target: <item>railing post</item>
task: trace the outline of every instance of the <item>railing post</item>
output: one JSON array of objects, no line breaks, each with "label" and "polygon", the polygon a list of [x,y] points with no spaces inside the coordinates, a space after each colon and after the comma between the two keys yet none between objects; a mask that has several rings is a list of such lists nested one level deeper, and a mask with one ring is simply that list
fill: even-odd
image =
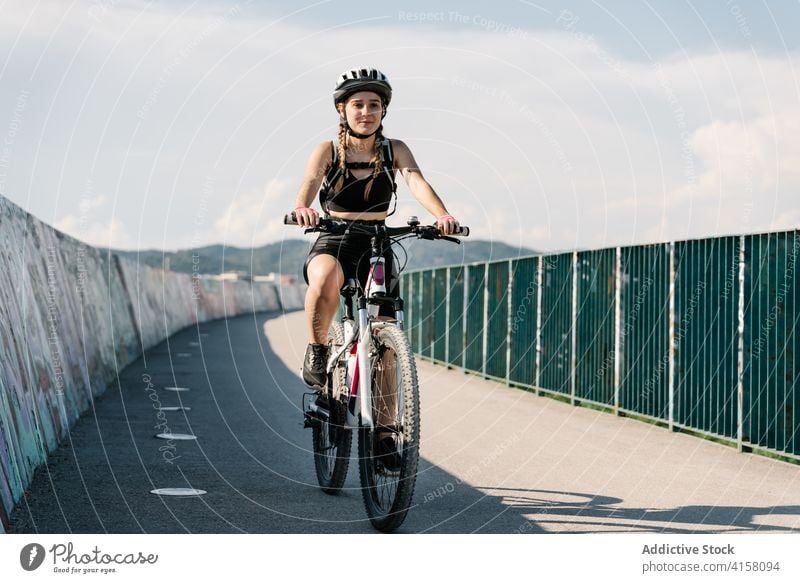
[{"label": "railing post", "polygon": [[739,264],[738,277],[738,287],[739,291],[738,306],[737,310],[738,314],[738,328],[737,397],[737,451],[742,452],[743,448],[744,386],[743,376],[744,374],[744,329],[745,323],[744,319],[745,293],[745,235],[739,236],[739,249],[738,260]]},{"label": "railing post", "polygon": [[425,271],[419,271],[419,290],[417,290],[417,346],[419,346],[419,352],[422,356],[423,327],[422,322],[425,316],[422,312],[422,307],[423,301],[422,297],[425,293]]},{"label": "railing post", "polygon": [[541,347],[542,324],[543,268],[543,256],[538,256],[537,275],[537,311],[536,324],[535,343],[536,347],[535,358],[534,383],[537,394],[540,394],[539,388],[540,388],[541,356],[542,346]]},{"label": "railing post", "polygon": [[675,364],[676,340],[675,288],[676,280],[675,253],[675,243],[670,241],[669,246],[669,331],[668,354],[668,426],[670,431],[674,431]]},{"label": "railing post", "polygon": [[615,305],[614,326],[615,327],[613,356],[614,360],[614,411],[615,415],[619,415],[620,405],[620,397],[621,365],[620,361],[622,352],[621,309],[621,248],[617,246],[615,256],[615,265],[614,288]]},{"label": "railing post", "polygon": [[451,267],[447,267],[446,273],[445,312],[445,354],[444,358],[447,366],[451,365],[450,360],[449,340],[451,323],[450,314],[450,297],[451,275]]},{"label": "railing post", "polygon": [[467,265],[463,266],[464,291],[462,305],[462,318],[461,359],[462,372],[466,373],[466,358],[467,336],[467,317],[469,293],[469,277],[470,269]]},{"label": "railing post", "polygon": [[408,277],[407,296],[404,300],[404,307],[406,312],[404,315],[407,331],[412,348],[412,351],[416,353],[413,342],[414,324],[415,311],[413,305],[414,297],[413,274],[404,274],[404,277]]},{"label": "railing post", "polygon": [[404,298],[404,307],[406,311],[405,318],[408,331],[409,340],[411,344],[412,352],[414,352],[413,334],[415,331],[414,319],[416,315],[416,311],[413,304],[414,300],[414,290],[413,273],[408,273],[403,276],[408,278],[408,283],[407,290],[408,294],[406,298]]},{"label": "railing post", "polygon": [[431,343],[430,347],[431,355],[431,362],[436,362],[436,308],[434,305],[436,302],[436,270],[431,268],[430,272],[431,276],[427,286],[431,291],[431,306],[434,306],[433,311],[428,315],[428,319],[433,318],[433,322],[428,324],[433,331],[431,335]]},{"label": "railing post", "polygon": [[510,387],[511,350],[512,322],[512,296],[514,272],[513,269],[513,260],[509,258],[508,265],[508,275],[507,298],[507,325],[506,348],[506,385]]},{"label": "railing post", "polygon": [[488,324],[489,286],[489,265],[487,261],[484,265],[484,302],[483,306],[482,355],[482,376],[487,379],[487,354],[488,332]]},{"label": "railing post", "polygon": [[578,259],[577,250],[572,253],[572,315],[571,338],[570,375],[570,402],[574,405],[576,401],[576,383],[577,361],[577,317]]}]

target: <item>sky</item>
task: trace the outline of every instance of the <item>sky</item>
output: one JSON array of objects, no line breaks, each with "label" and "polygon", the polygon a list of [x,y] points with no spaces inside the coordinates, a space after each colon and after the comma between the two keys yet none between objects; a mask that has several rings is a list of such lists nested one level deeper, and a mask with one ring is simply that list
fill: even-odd
[{"label": "sky", "polygon": [[[800,59],[800,1],[533,1],[369,3],[333,0],[310,3],[282,1],[0,0],[0,193],[56,228],[92,244],[123,249],[181,249],[219,243],[245,248],[302,236],[298,229],[282,225],[282,216],[293,208],[302,171],[315,144],[335,137],[337,120],[331,97],[337,76],[347,68],[373,66],[386,72],[395,90],[383,133],[407,142],[427,178],[453,215],[472,228],[472,236],[545,251],[596,248],[797,228],[800,223]],[[400,179],[398,209],[389,224],[402,224],[410,214],[431,221]]]}]

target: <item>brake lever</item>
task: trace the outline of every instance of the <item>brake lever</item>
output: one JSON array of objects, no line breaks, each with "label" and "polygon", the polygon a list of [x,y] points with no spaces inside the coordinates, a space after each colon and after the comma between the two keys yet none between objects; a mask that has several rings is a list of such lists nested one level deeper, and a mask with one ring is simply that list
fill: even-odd
[{"label": "brake lever", "polygon": [[416,235],[418,239],[434,240],[438,238],[440,234],[439,230],[435,226],[429,225],[424,226],[420,225],[417,229]]},{"label": "brake lever", "polygon": [[437,227],[433,226],[426,226],[424,230],[421,229],[418,233],[418,238],[429,240],[435,240],[440,239],[455,243],[460,245],[461,241],[453,237],[442,234]]}]

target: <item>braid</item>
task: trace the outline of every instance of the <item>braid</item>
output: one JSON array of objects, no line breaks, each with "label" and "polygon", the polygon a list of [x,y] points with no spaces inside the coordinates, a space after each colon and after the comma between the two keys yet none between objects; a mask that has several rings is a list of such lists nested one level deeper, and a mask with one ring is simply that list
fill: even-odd
[{"label": "braid", "polygon": [[374,143],[375,153],[371,163],[373,166],[373,172],[371,177],[364,190],[364,199],[365,201],[369,200],[369,196],[373,183],[380,173],[382,168],[383,145],[382,124],[381,124],[375,134],[375,139]]},{"label": "braid", "polygon": [[346,162],[346,148],[347,130],[346,121],[339,124],[338,137],[338,144],[337,146],[339,166],[341,170],[339,178],[333,189],[334,192],[339,192],[343,186],[344,181],[347,173]]}]

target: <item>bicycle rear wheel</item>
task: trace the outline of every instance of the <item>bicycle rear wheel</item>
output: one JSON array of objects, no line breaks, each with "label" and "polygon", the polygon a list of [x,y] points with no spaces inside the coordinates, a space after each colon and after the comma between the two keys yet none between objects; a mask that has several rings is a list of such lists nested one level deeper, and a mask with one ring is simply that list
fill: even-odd
[{"label": "bicycle rear wheel", "polygon": [[384,325],[377,330],[375,337],[379,352],[372,371],[374,431],[364,427],[359,430],[359,470],[363,497],[367,513],[373,526],[379,531],[390,532],[398,528],[404,521],[411,503],[415,486],[419,455],[420,420],[419,415],[419,390],[415,361],[406,337],[400,329],[393,325]]},{"label": "bicycle rear wheel", "polygon": [[[341,489],[347,476],[352,443],[352,430],[346,426],[346,407],[342,399],[343,395],[347,393],[344,364],[340,364],[333,369],[331,382],[326,388],[326,396],[328,416],[320,415],[312,430],[312,439],[316,473],[319,485],[326,494],[337,494]],[[345,342],[342,324],[334,321],[329,331],[329,345],[332,352]]]}]

